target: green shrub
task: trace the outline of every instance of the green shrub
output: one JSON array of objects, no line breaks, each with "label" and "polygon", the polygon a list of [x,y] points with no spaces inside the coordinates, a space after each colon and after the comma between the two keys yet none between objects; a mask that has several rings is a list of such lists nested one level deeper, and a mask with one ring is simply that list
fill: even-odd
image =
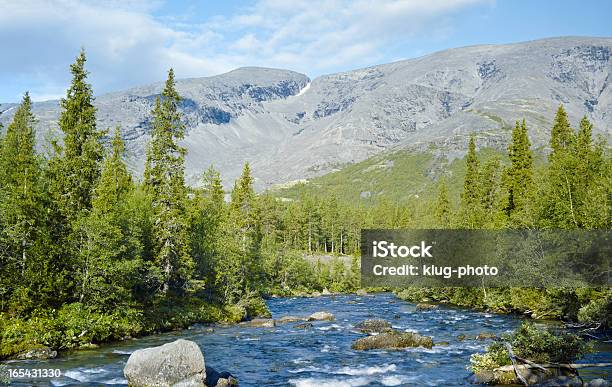
[{"label": "green shrub", "polygon": [[472,372],[484,371],[511,364],[507,350],[503,343],[504,341],[510,344],[515,355],[538,363],[561,362],[570,362],[581,357],[592,349],[590,345],[576,335],[565,332],[558,332],[552,333],[547,330],[540,328],[529,322],[524,322],[514,333],[502,335],[502,340],[495,342],[489,346],[484,354],[473,354],[470,360]]},{"label": "green shrub", "polygon": [[93,343],[100,343],[119,340],[132,336],[137,336],[148,333],[184,328],[198,322],[237,321],[230,311],[195,298],[183,298],[152,305],[143,311],[131,308],[120,308],[110,313],[105,313],[86,307],[79,303],[66,304],[58,310],[34,310],[29,318],[13,317],[6,314],[0,314],[0,359],[12,357],[18,354],[38,347],[45,346],[58,350],[84,348]]},{"label": "green shrub", "polygon": [[609,294],[601,298],[593,299],[579,309],[577,317],[581,323],[597,325],[601,325],[601,327],[608,328],[612,327],[612,298]]},{"label": "green shrub", "polygon": [[264,300],[261,296],[252,294],[240,301],[239,304],[243,306],[246,312],[245,319],[251,319],[260,317],[263,318],[271,318],[271,313],[267,305]]}]

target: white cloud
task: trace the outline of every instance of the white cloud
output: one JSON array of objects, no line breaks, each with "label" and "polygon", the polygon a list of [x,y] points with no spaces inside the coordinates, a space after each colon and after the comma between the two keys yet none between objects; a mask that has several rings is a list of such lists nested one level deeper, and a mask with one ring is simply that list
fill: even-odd
[{"label": "white cloud", "polygon": [[205,22],[195,23],[188,17],[153,17],[161,3],[141,0],[101,2],[66,0],[47,1],[39,0],[0,1],[0,42],[4,54],[0,64],[0,82],[15,88],[21,85],[30,90],[34,98],[62,94],[69,80],[67,68],[82,45],[87,49],[92,82],[96,91],[104,92],[164,79],[165,70],[172,66],[180,77],[206,76],[226,71],[239,66],[252,65],[287,68],[311,74],[316,74],[367,65],[398,56],[398,53],[386,54],[388,48],[422,36],[432,36],[448,29],[446,17],[453,12],[486,0],[309,0],[258,0],[250,7],[241,9],[234,14],[209,17]]}]

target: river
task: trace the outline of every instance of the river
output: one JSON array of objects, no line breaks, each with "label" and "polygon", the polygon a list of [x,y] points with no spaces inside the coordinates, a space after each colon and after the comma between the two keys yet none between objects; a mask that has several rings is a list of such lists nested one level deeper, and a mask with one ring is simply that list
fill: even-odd
[{"label": "river", "polygon": [[[139,348],[156,346],[181,338],[192,340],[199,344],[205,355],[206,364],[220,371],[231,371],[239,380],[241,386],[335,386],[451,386],[468,384],[465,379],[470,374],[466,369],[471,354],[484,350],[489,341],[467,340],[459,342],[456,338],[460,334],[474,336],[481,332],[490,332],[499,335],[520,325],[520,318],[442,306],[437,310],[416,311],[415,305],[400,300],[387,292],[368,296],[347,295],[312,298],[275,298],[267,301],[274,318],[289,315],[306,316],[314,312],[324,310],[335,314],[336,322],[315,322],[312,329],[295,328],[295,323],[280,325],[275,328],[255,328],[236,326],[210,328],[196,325],[186,330],[150,336],[125,342],[106,345],[94,350],[76,351],[48,361],[8,362],[9,368],[52,368],[61,370],[62,377],[45,381],[41,380],[35,385],[67,386],[72,385],[126,385],[122,370],[131,352]],[[355,351],[350,349],[352,341],[364,335],[353,330],[354,324],[368,318],[382,318],[391,322],[395,328],[414,331],[433,337],[435,342],[448,341],[449,346],[436,346],[431,349],[417,348],[398,351]],[[612,344],[599,344],[598,351],[585,358],[583,362],[612,362]],[[612,370],[608,368],[580,372],[590,378],[612,376]],[[23,384],[14,381],[12,385],[32,385],[32,381]]]}]

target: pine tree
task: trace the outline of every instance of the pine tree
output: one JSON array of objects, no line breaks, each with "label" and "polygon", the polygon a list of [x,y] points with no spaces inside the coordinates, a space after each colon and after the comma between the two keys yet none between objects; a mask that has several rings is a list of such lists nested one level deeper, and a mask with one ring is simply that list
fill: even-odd
[{"label": "pine tree", "polygon": [[155,212],[153,225],[154,245],[154,258],[163,275],[161,290],[164,295],[170,291],[174,293],[182,293],[191,275],[193,268],[193,262],[189,254],[189,247],[188,222],[186,210],[186,202],[187,192],[184,180],[184,159],[186,150],[177,143],[184,137],[184,128],[179,110],[180,97],[175,86],[174,72],[171,68],[161,96],[157,98],[153,111],[152,128],[151,138],[147,155],[145,174],[145,184],[152,198],[152,203]]},{"label": "pine tree", "polygon": [[443,179],[440,183],[439,188],[438,195],[435,204],[435,208],[434,213],[437,223],[438,227],[445,228],[450,226],[451,215],[452,211],[447,188],[446,183]]},{"label": "pine tree", "polygon": [[471,136],[469,141],[468,150],[466,157],[466,174],[465,174],[463,191],[461,195],[461,206],[460,210],[461,220],[460,222],[463,227],[470,228],[478,228],[480,221],[480,210],[479,206],[481,198],[480,198],[479,175],[479,162],[476,153],[475,137]]},{"label": "pine tree", "polygon": [[58,159],[52,161],[55,187],[55,199],[59,202],[61,211],[68,220],[74,220],[84,211],[90,211],[93,190],[97,183],[100,175],[100,163],[103,157],[103,149],[101,140],[104,133],[96,129],[96,110],[93,104],[94,97],[91,85],[86,82],[88,73],[85,69],[86,58],[83,49],[71,66],[72,82],[65,97],[61,102],[62,111],[59,118],[59,126],[63,134],[63,147],[57,146]]},{"label": "pine tree", "polygon": [[507,194],[504,209],[509,227],[524,227],[532,224],[531,204],[533,200],[532,194],[533,186],[533,157],[530,147],[530,142],[528,138],[528,133],[525,121],[524,119],[521,124],[517,121],[512,134],[512,141],[508,149],[509,157],[511,164],[505,171],[504,181]]}]

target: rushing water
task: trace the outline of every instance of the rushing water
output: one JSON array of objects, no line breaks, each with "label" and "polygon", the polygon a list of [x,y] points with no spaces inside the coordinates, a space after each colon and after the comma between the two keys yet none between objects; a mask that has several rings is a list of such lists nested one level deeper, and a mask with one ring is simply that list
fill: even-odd
[{"label": "rushing water", "polygon": [[[206,364],[220,371],[231,371],[239,380],[241,386],[378,386],[451,386],[468,384],[464,379],[470,374],[466,369],[471,354],[484,350],[489,341],[466,340],[461,342],[455,338],[460,334],[474,336],[481,332],[502,333],[516,328],[520,322],[519,318],[445,307],[428,311],[415,311],[415,305],[397,299],[391,294],[377,294],[365,296],[348,295],[313,298],[284,298],[272,299],[267,302],[275,319],[285,315],[306,316],[314,312],[324,310],[335,314],[336,322],[315,322],[312,329],[295,328],[296,323],[290,323],[271,328],[254,328],[238,326],[207,328],[199,325],[183,331],[151,336],[136,340],[105,346],[98,349],[71,353],[49,361],[9,362],[9,368],[53,368],[62,370],[62,377],[36,383],[36,385],[123,385],[127,384],[122,371],[130,353],[139,348],[156,346],[181,338],[192,340],[199,344],[205,355]],[[350,348],[353,340],[365,336],[353,330],[353,325],[367,318],[382,318],[391,322],[395,328],[433,336],[434,342],[449,341],[449,346],[436,346],[432,349],[416,348],[398,351],[355,351]],[[612,361],[612,349],[610,345],[582,361]],[[586,372],[589,377],[605,377],[612,370],[608,369]],[[32,385],[32,381],[23,384],[12,382],[16,385]]]}]

